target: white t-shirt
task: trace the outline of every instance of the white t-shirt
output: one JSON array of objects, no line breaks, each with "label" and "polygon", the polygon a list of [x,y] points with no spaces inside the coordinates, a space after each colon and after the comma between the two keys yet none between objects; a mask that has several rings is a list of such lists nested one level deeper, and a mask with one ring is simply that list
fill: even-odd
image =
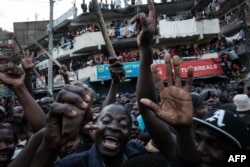
[{"label": "white t-shirt", "polygon": [[121,5],[121,0],[115,0],[115,7],[119,7],[120,9]]}]

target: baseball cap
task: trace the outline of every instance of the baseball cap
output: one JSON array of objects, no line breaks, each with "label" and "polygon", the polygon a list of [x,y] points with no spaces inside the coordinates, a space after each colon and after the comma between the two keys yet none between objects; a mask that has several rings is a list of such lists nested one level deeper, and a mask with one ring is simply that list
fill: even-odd
[{"label": "baseball cap", "polygon": [[242,150],[246,149],[247,145],[248,130],[246,125],[243,119],[235,112],[230,111],[230,110],[221,109],[217,109],[208,113],[201,119],[193,117],[194,123],[197,123],[197,126],[202,125],[203,125],[212,129],[218,132],[223,135],[229,139],[237,146]]},{"label": "baseball cap", "polygon": [[235,105],[236,105],[236,109],[238,112],[242,112],[250,110],[250,100],[248,96],[249,95],[243,94],[238,94],[234,96],[233,100]]},{"label": "baseball cap", "polygon": [[203,90],[200,94],[195,92],[192,92],[191,95],[193,106],[196,107],[202,104],[204,100],[205,101],[209,99],[211,95],[210,91],[212,90],[208,89],[207,90]]}]

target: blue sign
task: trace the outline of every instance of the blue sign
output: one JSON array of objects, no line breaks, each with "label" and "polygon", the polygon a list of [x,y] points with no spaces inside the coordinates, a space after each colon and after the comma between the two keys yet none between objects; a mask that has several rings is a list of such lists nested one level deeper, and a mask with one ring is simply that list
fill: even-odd
[{"label": "blue sign", "polygon": [[[139,62],[125,62],[127,63],[123,63],[123,66],[126,73],[125,77],[127,78],[130,77],[138,77],[139,69]],[[100,80],[111,79],[111,78],[108,67],[109,67],[109,64],[104,64],[102,65],[98,65],[96,66],[97,70],[97,79]]]}]

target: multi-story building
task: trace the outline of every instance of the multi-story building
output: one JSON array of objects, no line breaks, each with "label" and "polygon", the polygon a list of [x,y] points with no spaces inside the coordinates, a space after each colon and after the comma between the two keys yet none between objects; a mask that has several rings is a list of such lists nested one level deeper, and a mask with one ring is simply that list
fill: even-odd
[{"label": "multi-story building", "polygon": [[2,28],[0,28],[0,51],[1,55],[8,56],[10,59],[13,55],[14,57],[14,52],[15,46],[13,42],[14,34],[13,32],[5,31],[7,30],[2,30]]},{"label": "multi-story building", "polygon": [[[4,30],[1,28],[0,29],[0,57],[4,56],[10,58],[14,57],[14,54],[15,46],[13,42],[14,34],[15,33]],[[0,93],[1,95],[7,93],[5,90],[5,88],[3,84],[0,84]],[[5,61],[7,61],[6,59]]]},{"label": "multi-story building", "polygon": [[[250,25],[248,3],[246,0],[239,0],[237,1],[230,1],[226,3],[222,3],[220,9],[218,13],[218,17],[220,21],[220,27],[221,31],[220,34],[222,38],[220,54],[227,54],[231,57],[233,65],[233,70],[240,73],[241,79],[249,80],[249,69],[250,65],[249,56],[249,27]],[[237,80],[233,85],[238,85]]]},{"label": "multi-story building", "polygon": [[[155,53],[155,63],[159,63],[159,67],[164,75],[163,63],[159,53],[166,52],[179,55],[183,60],[182,67],[183,77],[185,78],[186,67],[190,65],[194,66],[196,71],[195,74],[196,79],[203,78],[214,78],[218,77],[227,79],[220,66],[220,61],[218,58],[222,52],[218,47],[218,36],[221,32],[220,26],[223,26],[222,19],[226,14],[229,9],[224,10],[225,5],[219,9],[217,1],[209,0],[200,1],[190,0],[178,0],[174,1],[168,1],[164,3],[155,3],[157,15],[157,31],[155,37],[154,51]],[[53,29],[54,35],[54,48],[52,54],[59,62],[68,66],[72,73],[71,79],[77,78],[79,80],[87,82],[98,91],[105,93],[109,87],[110,79],[107,62],[109,54],[102,35],[93,12],[83,13],[71,20],[65,19]],[[130,19],[139,12],[148,12],[147,5],[141,5],[137,6],[132,6],[122,9],[115,9],[111,10],[103,9],[102,13],[106,26],[106,30],[109,35],[117,56],[123,56],[124,62],[124,67],[126,71],[126,77],[125,82],[121,84],[121,90],[126,84],[126,90],[131,92],[135,91],[135,85],[138,72],[139,63],[138,50],[136,40],[136,36],[134,33],[134,25],[129,24]],[[48,65],[48,60],[43,60],[36,68],[42,73],[46,73]],[[26,48],[36,51],[38,56],[43,54],[36,45],[32,44]],[[48,36],[45,36],[38,40],[44,47],[48,46]],[[59,75],[55,75],[54,81],[54,85],[62,83]],[[54,70],[56,74],[57,68],[54,64]],[[77,77],[74,77],[75,73],[77,73]],[[72,69],[72,63],[75,68]],[[43,87],[41,83],[39,87]]]}]

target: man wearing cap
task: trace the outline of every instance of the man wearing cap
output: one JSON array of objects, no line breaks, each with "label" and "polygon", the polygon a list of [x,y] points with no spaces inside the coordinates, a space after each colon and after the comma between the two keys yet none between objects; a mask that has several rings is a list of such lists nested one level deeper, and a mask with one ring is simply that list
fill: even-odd
[{"label": "man wearing cap", "polygon": [[248,127],[248,149],[250,149],[250,100],[248,96],[249,95],[243,94],[238,94],[234,96],[233,101],[236,106],[236,110],[240,117],[242,117],[242,118],[246,123]]},{"label": "man wearing cap", "polygon": [[224,166],[224,155],[225,151],[235,151],[246,150],[247,146],[247,129],[246,125],[242,119],[234,112],[228,110],[218,109],[210,112],[203,117],[203,119],[194,118],[194,123],[195,127],[194,131],[195,141],[196,150],[199,156],[199,161],[200,165],[207,166]]},{"label": "man wearing cap", "polygon": [[202,118],[205,114],[209,112],[215,108],[220,108],[221,106],[221,104],[219,96],[219,92],[215,89],[209,88],[211,89],[206,89],[202,91],[201,92],[200,94],[196,93],[191,93],[192,100],[194,109],[194,116],[200,118]]},{"label": "man wearing cap", "polygon": [[[191,88],[193,73],[192,69],[188,69],[188,77],[186,85],[183,90],[180,83],[181,79],[179,65],[179,60],[175,56],[173,60],[174,64],[175,76],[176,81],[174,86],[171,75],[168,75],[168,87],[165,87],[162,82],[155,66],[151,66],[151,70],[159,92],[161,100],[160,105],[158,105],[152,101],[144,98],[139,100],[145,105],[151,108],[155,112],[158,117],[168,124],[175,128],[176,132],[176,139],[178,158],[195,162],[195,158],[199,166],[220,167],[225,166],[224,161],[224,155],[226,151],[234,151],[245,150],[247,147],[247,127],[241,117],[238,116],[236,112],[223,109],[215,109],[210,111],[202,118],[192,118],[193,114],[193,109],[192,98],[189,92],[190,92]],[[162,142],[158,150],[167,152],[167,147],[161,145],[167,142]],[[158,141],[164,141],[164,135],[160,135],[156,141],[155,139],[156,145],[159,145]],[[169,57],[164,59],[171,72],[171,69]],[[158,128],[159,132],[164,134],[163,128]],[[193,139],[192,132],[194,132],[194,141]],[[186,164],[182,164],[181,166]]]},{"label": "man wearing cap", "polygon": [[238,94],[234,96],[233,101],[236,106],[236,109],[239,114],[239,115],[243,117],[243,116],[248,114],[249,116],[250,112],[250,100],[248,96],[249,95],[243,94]]}]

